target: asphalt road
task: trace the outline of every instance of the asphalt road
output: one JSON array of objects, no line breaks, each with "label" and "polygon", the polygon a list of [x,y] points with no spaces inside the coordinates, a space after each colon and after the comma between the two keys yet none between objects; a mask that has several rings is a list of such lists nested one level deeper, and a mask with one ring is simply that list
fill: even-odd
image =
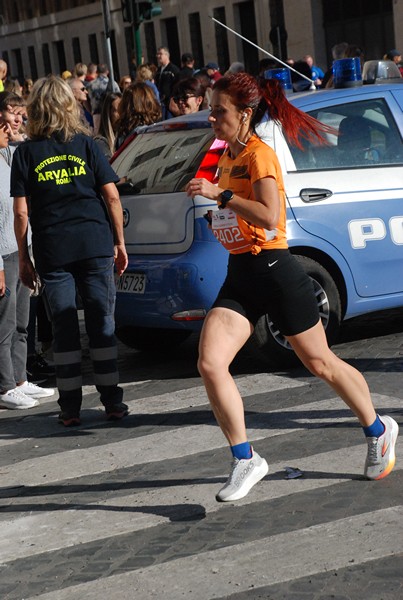
[{"label": "asphalt road", "polygon": [[[397,600],[403,597],[403,446],[398,444],[398,459],[394,472],[382,482],[368,482],[361,477],[367,447],[361,430],[344,405],[324,383],[312,377],[302,368],[286,372],[265,370],[244,350],[231,367],[244,396],[250,440],[271,466],[268,476],[238,503],[218,504],[213,497],[227,477],[231,460],[226,444],[212,417],[196,370],[197,340],[193,337],[182,348],[165,356],[140,354],[120,345],[120,372],[131,414],[121,423],[106,423],[91,381],[89,358],[84,356],[85,394],[82,426],[66,430],[57,423],[56,395],[30,411],[0,411],[0,600],[77,600],[185,599],[278,600]],[[380,414],[389,414],[403,425],[403,310],[356,320],[345,327],[335,352],[365,373]],[[285,467],[299,468],[303,476],[287,480]]]}]

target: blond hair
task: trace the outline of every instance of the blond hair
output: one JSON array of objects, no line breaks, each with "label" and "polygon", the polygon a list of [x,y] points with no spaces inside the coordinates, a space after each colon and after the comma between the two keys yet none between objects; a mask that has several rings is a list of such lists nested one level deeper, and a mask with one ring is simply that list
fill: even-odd
[{"label": "blond hair", "polygon": [[150,68],[146,65],[141,65],[137,67],[136,76],[136,81],[141,82],[143,82],[147,80],[152,81],[153,79],[153,74]]},{"label": "blond hair", "polygon": [[88,131],[80,120],[79,106],[68,83],[59,77],[54,75],[50,75],[40,79],[33,85],[29,98],[27,106],[28,121],[27,126],[27,134],[30,139],[45,139],[57,134],[64,141],[69,141],[78,133],[82,133],[88,135]]},{"label": "blond hair", "polygon": [[73,77],[79,78],[83,76],[86,76],[87,74],[88,69],[86,64],[82,63],[77,63],[74,67],[74,68],[72,73]]}]

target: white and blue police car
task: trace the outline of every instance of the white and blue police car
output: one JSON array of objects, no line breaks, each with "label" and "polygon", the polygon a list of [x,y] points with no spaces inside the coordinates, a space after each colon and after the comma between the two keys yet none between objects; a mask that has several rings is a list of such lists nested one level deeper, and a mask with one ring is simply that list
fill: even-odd
[{"label": "white and blue police car", "polygon": [[[287,225],[289,246],[314,282],[321,316],[330,345],[336,341],[342,321],[363,314],[403,306],[403,79],[386,68],[389,77],[382,83],[377,82],[374,71],[384,65],[372,60],[366,72],[376,82],[372,85],[357,85],[353,82],[335,89],[294,94],[288,98],[297,107],[337,130],[340,135],[328,137],[328,146],[316,146],[305,141],[303,151],[288,145],[279,128],[269,123],[263,133],[264,138],[276,151],[282,165],[287,196]],[[125,182],[119,187],[124,210],[125,236],[129,257],[128,269],[117,282],[116,335],[129,346],[144,350],[166,350],[183,341],[193,332],[200,330],[204,318],[216,296],[226,272],[227,254],[211,233],[203,215],[216,205],[203,197],[189,198],[184,191],[185,184],[194,176],[213,178],[223,145],[215,141],[208,119],[208,110],[143,128],[112,161],[113,168]],[[264,359],[278,366],[293,365],[297,359],[267,314],[257,325],[253,338],[253,345]]]}]

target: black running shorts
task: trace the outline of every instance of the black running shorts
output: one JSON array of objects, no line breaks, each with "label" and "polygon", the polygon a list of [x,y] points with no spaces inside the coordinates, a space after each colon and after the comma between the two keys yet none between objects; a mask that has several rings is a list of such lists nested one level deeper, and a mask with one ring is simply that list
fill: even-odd
[{"label": "black running shorts", "polygon": [[263,250],[257,256],[250,253],[236,254],[230,254],[229,258],[227,276],[212,307],[224,307],[235,311],[244,316],[254,325],[262,315],[268,314],[281,333],[286,336],[292,336],[307,330],[317,324],[319,320],[319,311],[312,281],[292,254],[286,248],[277,250]]}]

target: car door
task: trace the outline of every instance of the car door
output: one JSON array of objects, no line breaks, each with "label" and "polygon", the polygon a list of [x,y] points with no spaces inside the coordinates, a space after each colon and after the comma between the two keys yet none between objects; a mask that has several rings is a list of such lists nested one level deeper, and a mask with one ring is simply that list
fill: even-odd
[{"label": "car door", "polygon": [[307,97],[300,105],[302,109],[323,122],[334,127],[339,135],[328,135],[328,146],[319,146],[306,142],[303,151],[290,147],[296,168],[288,166],[285,176],[286,190],[293,217],[306,232],[331,244],[344,258],[350,270],[357,295],[364,298],[398,293],[403,291],[403,146],[401,133],[397,122],[402,122],[400,107],[388,89],[383,86],[367,86],[358,92],[340,91],[340,95],[334,94]]}]

